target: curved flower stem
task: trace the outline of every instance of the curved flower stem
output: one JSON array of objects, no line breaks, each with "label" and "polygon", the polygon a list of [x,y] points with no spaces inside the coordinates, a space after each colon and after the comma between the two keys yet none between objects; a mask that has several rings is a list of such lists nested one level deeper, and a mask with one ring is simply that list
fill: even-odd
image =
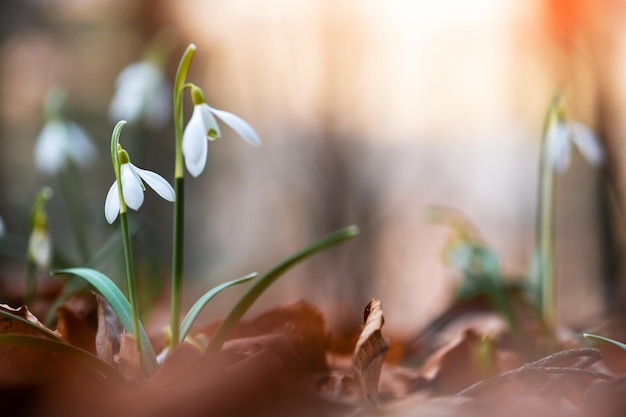
[{"label": "curved flower stem", "polygon": [[183,123],[183,93],[185,86],[187,74],[196,48],[195,44],[190,44],[185,51],[181,59],[176,75],[173,92],[173,103],[175,134],[175,192],[176,196],[174,212],[172,265],[171,313],[170,325],[171,331],[171,349],[175,348],[179,341],[180,325],[180,315],[182,291],[183,251],[184,229],[184,163],[182,149]]},{"label": "curved flower stem", "polygon": [[111,155],[117,182],[120,204],[120,220],[125,258],[125,262],[129,300],[132,307],[133,335],[138,345],[139,352],[142,352],[142,344],[140,335],[138,297],[135,282],[131,243],[127,217],[127,208],[123,194],[121,172],[119,156],[119,137],[122,129],[126,122],[122,120],[118,122],[113,131],[111,143]]},{"label": "curved flower stem", "polygon": [[543,128],[540,158],[536,229],[536,243],[534,257],[534,276],[537,294],[536,300],[538,304],[541,317],[544,324],[548,329],[552,329],[556,318],[556,289],[554,257],[555,233],[554,229],[555,207],[555,173],[551,163],[548,147],[548,132],[551,124],[557,116],[558,109],[562,98],[558,93],[551,102]]}]

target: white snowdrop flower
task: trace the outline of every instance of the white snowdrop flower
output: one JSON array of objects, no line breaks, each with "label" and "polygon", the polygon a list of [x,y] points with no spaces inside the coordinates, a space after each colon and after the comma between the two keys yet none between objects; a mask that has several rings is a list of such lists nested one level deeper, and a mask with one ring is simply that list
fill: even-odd
[{"label": "white snowdrop flower", "polygon": [[[122,192],[126,205],[132,209],[137,210],[143,205],[145,187],[143,182],[147,183],[157,194],[166,200],[173,202],[175,199],[175,191],[165,179],[154,172],[142,169],[137,167],[131,163],[126,152],[123,150],[120,151],[120,174],[122,185]],[[105,202],[105,217],[111,225],[115,220],[122,209],[118,188],[116,179],[108,191]]]},{"label": "white snowdrop flower", "polygon": [[53,118],[46,123],[39,134],[35,144],[34,153],[34,157],[36,168],[40,171],[47,174],[53,174],[57,173],[64,167],[68,160],[71,160],[81,167],[85,167],[89,165],[94,161],[97,154],[96,149],[93,144],[87,133],[80,127],[76,123],[58,118]]},{"label": "white snowdrop flower", "polygon": [[44,270],[48,268],[50,264],[52,252],[52,246],[50,237],[47,228],[35,228],[30,235],[28,247],[28,255],[31,260],[34,261],[38,268]]},{"label": "white snowdrop flower", "polygon": [[240,117],[228,112],[210,107],[206,102],[202,92],[198,87],[192,86],[192,97],[194,105],[194,109],[191,117],[184,131],[182,141],[182,150],[185,161],[185,165],[192,176],[197,177],[204,170],[207,158],[208,140],[214,140],[221,137],[220,129],[214,116],[216,116],[229,126],[245,140],[253,146],[260,146],[261,142],[259,137],[252,127]]},{"label": "white snowdrop flower", "polygon": [[158,65],[149,61],[141,61],[128,65],[119,75],[116,82],[116,91],[112,99],[109,110],[109,116],[112,121],[126,120],[130,123],[135,123],[141,120],[145,121],[148,126],[158,129],[165,125],[170,114],[171,104],[170,87],[165,78],[163,69]]},{"label": "white snowdrop flower", "polygon": [[45,206],[47,202],[53,195],[52,189],[48,187],[43,187],[39,193],[33,206],[33,210],[31,220],[31,227],[28,245],[27,254],[28,259],[36,264],[38,268],[43,270],[48,268],[50,264],[52,255],[52,245],[49,231],[47,214],[45,210]]},{"label": "white snowdrop flower", "polygon": [[581,123],[571,120],[566,116],[563,99],[560,99],[555,105],[551,116],[546,134],[546,142],[548,157],[551,163],[553,169],[557,172],[562,172],[567,169],[571,160],[572,148],[575,146],[591,166],[598,167],[604,162],[604,152],[600,142],[591,129]]}]

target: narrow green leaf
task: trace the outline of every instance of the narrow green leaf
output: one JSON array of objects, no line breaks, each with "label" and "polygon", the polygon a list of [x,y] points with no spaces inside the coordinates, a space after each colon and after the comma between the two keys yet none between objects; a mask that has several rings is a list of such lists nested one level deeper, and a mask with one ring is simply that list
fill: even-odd
[{"label": "narrow green leaf", "polygon": [[[72,274],[81,277],[91,284],[109,303],[118,316],[122,324],[128,333],[133,334],[133,328],[132,309],[130,304],[123,294],[112,280],[98,271],[88,268],[70,268],[53,271],[54,274]],[[139,332],[141,352],[142,363],[144,370],[149,377],[156,372],[158,366],[155,354],[148,337],[143,326],[139,322]]]},{"label": "narrow green leaf", "polygon": [[[107,266],[122,253],[123,249],[121,244],[122,239],[119,234],[113,233],[100,249],[92,257],[85,266],[93,268],[103,269]],[[88,284],[84,280],[79,277],[72,277],[65,284],[62,292],[57,297],[53,303],[45,320],[45,325],[51,325],[56,319],[56,309],[63,304],[73,295],[87,288]],[[137,223],[129,225],[131,236],[134,236],[139,228]]]},{"label": "narrow green leaf", "polygon": [[183,342],[196,319],[201,311],[212,298],[228,287],[247,282],[259,275],[255,272],[245,276],[223,283],[213,288],[206,293],[199,299],[196,302],[191,308],[182,322],[180,329],[180,335],[179,342]]},{"label": "narrow green leaf", "polygon": [[314,254],[346,240],[354,237],[359,234],[359,229],[357,225],[352,225],[336,231],[325,236],[299,251],[284,259],[263,275],[256,281],[242,297],[221,324],[212,338],[207,349],[208,353],[217,353],[221,348],[224,342],[234,327],[245,313],[264,291],[274,282],[287,271],[298,263]]},{"label": "narrow green leaf", "polygon": [[609,338],[597,335],[585,333],[583,333],[583,337],[590,340],[607,342],[612,344],[625,350],[626,350],[626,344],[617,341]]},{"label": "narrow green leaf", "polygon": [[105,375],[110,377],[119,378],[119,375],[115,369],[92,354],[86,351],[69,344],[62,341],[42,338],[37,336],[25,334],[12,333],[0,334],[0,345],[9,345],[33,348],[49,351],[66,355],[77,358],[89,366],[96,369]]}]

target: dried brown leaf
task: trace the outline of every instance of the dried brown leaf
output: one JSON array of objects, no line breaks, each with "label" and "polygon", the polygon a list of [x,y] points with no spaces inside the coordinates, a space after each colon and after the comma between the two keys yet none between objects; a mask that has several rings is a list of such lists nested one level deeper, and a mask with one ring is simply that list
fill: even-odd
[{"label": "dried brown leaf", "polygon": [[383,311],[380,300],[371,299],[366,308],[364,317],[365,323],[362,332],[357,342],[353,356],[353,360],[358,376],[367,398],[374,404],[378,404],[379,400],[378,391],[378,387],[380,376],[385,354],[389,347],[388,343],[384,340],[381,333],[381,329],[384,323]]},{"label": "dried brown leaf", "polygon": [[95,346],[95,341],[96,333],[92,326],[85,317],[79,314],[67,305],[64,305],[57,308],[57,331],[65,341],[75,346],[92,353],[96,353]]},{"label": "dried brown leaf", "polygon": [[117,358],[118,368],[120,374],[132,380],[137,381],[143,379],[143,373],[141,367],[141,359],[137,343],[133,336],[124,331],[121,336],[120,343],[120,350]]},{"label": "dried brown leaf", "polygon": [[472,329],[467,329],[440,347],[424,364],[418,373],[435,392],[447,394],[454,393],[474,383],[497,373],[496,353],[492,339],[482,337]]},{"label": "dried brown leaf", "polygon": [[115,351],[114,346],[119,344],[119,339],[111,334],[108,324],[108,304],[103,298],[98,295],[97,298],[97,305],[98,325],[95,342],[96,353],[99,358],[112,366],[114,362]]},{"label": "dried brown leaf", "polygon": [[[15,309],[5,304],[0,304],[0,309],[25,320],[56,337],[59,337],[59,333],[51,330],[41,323],[29,310],[25,305],[17,309]],[[4,316],[0,316],[0,333],[19,333],[40,335],[41,333],[19,321],[20,320],[13,320]]]}]

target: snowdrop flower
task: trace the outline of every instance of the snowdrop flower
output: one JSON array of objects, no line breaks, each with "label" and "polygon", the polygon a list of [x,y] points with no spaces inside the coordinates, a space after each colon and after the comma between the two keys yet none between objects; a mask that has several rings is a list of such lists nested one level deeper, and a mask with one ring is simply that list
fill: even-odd
[{"label": "snowdrop flower", "polygon": [[[132,164],[127,153],[120,147],[119,153],[120,163],[120,174],[122,185],[122,191],[125,205],[137,211],[144,201],[144,181],[160,196],[166,200],[172,202],[176,199],[174,190],[164,178],[157,174],[151,171],[141,169]],[[122,208],[116,180],[110,188],[107,194],[105,204],[105,216],[110,225],[114,222]]]},{"label": "snowdrop flower", "polygon": [[126,67],[119,75],[116,82],[116,91],[112,99],[109,110],[109,116],[112,121],[126,120],[130,123],[134,123],[144,119],[149,126],[157,129],[163,127],[167,121],[170,113],[170,88],[165,78],[163,69],[155,63],[146,60],[134,63]]},{"label": "snowdrop flower", "polygon": [[259,146],[261,143],[260,138],[250,125],[239,117],[231,113],[213,108],[208,105],[205,100],[204,95],[198,87],[192,86],[192,98],[194,105],[194,109],[191,117],[183,133],[182,144],[182,150],[185,161],[185,165],[192,176],[197,177],[205,168],[207,158],[208,140],[215,140],[221,136],[220,129],[214,116],[216,116],[229,126],[245,140],[253,146]]},{"label": "snowdrop flower", "polygon": [[546,133],[546,143],[548,156],[553,168],[557,172],[562,172],[566,170],[571,160],[572,147],[575,146],[587,161],[590,164],[595,167],[601,165],[604,160],[604,152],[601,144],[593,132],[586,126],[581,123],[571,120],[567,116],[565,111],[563,99],[559,99],[556,105]]},{"label": "snowdrop flower", "polygon": [[48,187],[44,187],[40,192],[33,206],[33,210],[31,220],[31,231],[28,244],[27,255],[28,259],[36,264],[39,269],[47,269],[50,265],[52,254],[52,245],[48,227],[48,221],[47,214],[45,210],[45,204],[53,195],[52,189]]},{"label": "snowdrop flower", "polygon": [[95,159],[96,155],[96,150],[89,137],[82,128],[73,122],[60,119],[52,119],[46,123],[37,138],[34,150],[34,158],[37,169],[42,172],[48,174],[54,174],[59,172],[70,159],[81,167],[89,166]]},{"label": "snowdrop flower", "polygon": [[66,99],[66,93],[58,87],[52,87],[46,95],[44,102],[44,110],[46,122],[37,138],[34,149],[34,159],[36,168],[40,171],[47,174],[56,174],[71,160],[82,167],[88,166],[95,160],[96,150],[88,134],[74,122],[65,119],[63,115]]}]

